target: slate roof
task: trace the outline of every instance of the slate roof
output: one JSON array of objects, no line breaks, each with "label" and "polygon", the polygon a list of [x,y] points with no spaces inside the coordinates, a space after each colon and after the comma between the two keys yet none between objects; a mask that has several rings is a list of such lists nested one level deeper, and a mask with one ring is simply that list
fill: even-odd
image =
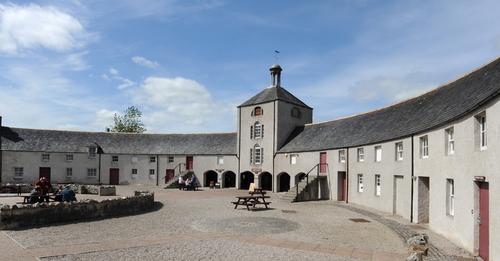
[{"label": "slate roof", "polygon": [[397,139],[421,133],[443,125],[469,114],[483,104],[499,96],[500,92],[500,57],[489,64],[459,79],[420,96],[391,106],[367,113],[350,117],[317,124],[312,124],[296,129],[287,142],[278,152],[316,151],[321,150],[359,146]]},{"label": "slate roof", "polygon": [[303,107],[311,108],[292,94],[282,87],[278,86],[270,87],[265,89],[254,96],[237,107],[242,107],[260,104],[265,103],[272,101],[278,100],[283,101]]},{"label": "slate roof", "polygon": [[104,153],[117,154],[180,154],[203,155],[235,155],[236,151],[237,137],[236,133],[204,134],[135,134],[92,132],[61,131],[55,130],[42,130],[2,127],[1,134],[1,138],[2,150],[17,151],[35,151],[58,152],[88,152],[88,147],[96,144],[103,149]]}]

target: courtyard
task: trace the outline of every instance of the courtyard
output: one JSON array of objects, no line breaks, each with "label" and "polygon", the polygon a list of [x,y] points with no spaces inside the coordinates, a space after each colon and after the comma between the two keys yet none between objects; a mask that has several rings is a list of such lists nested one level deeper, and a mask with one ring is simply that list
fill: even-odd
[{"label": "courtyard", "polygon": [[123,217],[19,230],[7,230],[0,233],[1,260],[220,260],[404,260],[407,255],[406,244],[400,235],[413,230],[430,234],[431,241],[431,260],[468,260],[468,254],[441,237],[430,232],[424,226],[410,225],[400,219],[344,204],[327,201],[292,203],[282,202],[271,192],[271,209],[259,211],[248,211],[244,208],[234,209],[231,203],[237,195],[245,195],[248,191],[231,189],[212,189],[204,188],[200,191],[191,191],[167,190],[155,187],[118,186],[118,195],[123,196],[131,194],[135,190],[154,190],[158,208],[148,213]]}]

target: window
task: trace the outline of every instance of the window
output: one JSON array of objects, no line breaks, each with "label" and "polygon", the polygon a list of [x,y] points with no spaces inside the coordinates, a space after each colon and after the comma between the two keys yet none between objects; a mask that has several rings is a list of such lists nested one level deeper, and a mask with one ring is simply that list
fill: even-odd
[{"label": "window", "polygon": [[453,155],[455,151],[454,134],[454,128],[452,127],[445,130],[446,148],[446,154],[449,155]]},{"label": "window", "polygon": [[90,178],[95,178],[97,177],[97,173],[96,168],[88,168],[87,171],[87,177]]},{"label": "window", "polygon": [[152,163],[155,163],[156,161],[156,157],[154,156],[150,156],[149,160],[151,164]]},{"label": "window", "polygon": [[375,162],[381,162],[382,160],[382,147],[380,146],[375,146]]},{"label": "window", "polygon": [[362,192],[364,191],[363,180],[363,174],[358,174],[357,179],[358,177],[358,192]]},{"label": "window", "polygon": [[168,163],[173,163],[174,161],[174,156],[168,156]]},{"label": "window", "polygon": [[364,160],[364,148],[358,148],[357,151],[357,161],[359,162],[363,162]]},{"label": "window", "polygon": [[298,155],[296,154],[291,154],[290,157],[290,164],[295,165],[297,163],[297,159]]},{"label": "window", "polygon": [[477,126],[478,124],[479,148],[481,150],[485,150],[487,147],[487,125],[485,112],[480,115],[476,116]]},{"label": "window", "polygon": [[88,153],[88,157],[91,158],[95,158],[97,153],[97,148],[95,147],[89,147]]},{"label": "window", "polygon": [[254,156],[253,163],[256,164],[262,164],[263,160],[263,147],[262,149],[259,145],[255,145],[253,151]]},{"label": "window", "polygon": [[450,216],[454,216],[454,180],[452,179],[447,179],[446,182],[446,196],[447,194],[446,203],[446,214]]},{"label": "window", "polygon": [[420,137],[420,154],[421,158],[428,158],[429,156],[428,138],[428,136],[422,136],[424,137]]},{"label": "window", "polygon": [[72,154],[66,154],[66,161],[73,161],[74,157],[74,155]]},{"label": "window", "polygon": [[72,168],[66,168],[66,178],[72,178],[73,175]]},{"label": "window", "polygon": [[155,169],[149,169],[149,175],[155,175]]},{"label": "window", "polygon": [[19,180],[23,179],[24,172],[24,168],[22,167],[14,167],[14,179]]},{"label": "window", "polygon": [[47,162],[50,161],[50,154],[43,154],[41,155],[41,159],[43,162]]},{"label": "window", "polygon": [[263,115],[263,109],[260,107],[255,107],[252,113],[254,117],[255,116],[258,116]]},{"label": "window", "polygon": [[135,179],[138,173],[137,169],[131,169],[131,178],[134,179]]},{"label": "window", "polygon": [[346,153],[345,155],[346,151],[344,150],[339,150],[339,162],[341,163],[345,163],[346,161]]},{"label": "window", "polygon": [[112,162],[116,163],[117,161],[118,163],[119,157],[115,155],[116,156],[112,156]]},{"label": "window", "polygon": [[292,108],[291,112],[291,116],[294,118],[301,118],[301,112],[297,107],[293,107],[295,108]]},{"label": "window", "polygon": [[222,156],[217,156],[217,164],[219,165],[223,165],[224,163],[224,157]]},{"label": "window", "polygon": [[264,124],[263,126],[260,122],[256,122],[253,126],[253,138],[258,139],[263,137],[264,135]]},{"label": "window", "polygon": [[396,161],[402,161],[403,159],[403,143],[401,142],[399,142],[395,144],[396,156]]},{"label": "window", "polygon": [[376,174],[375,177],[375,194],[376,196],[380,196],[381,194],[381,178],[380,174]]}]

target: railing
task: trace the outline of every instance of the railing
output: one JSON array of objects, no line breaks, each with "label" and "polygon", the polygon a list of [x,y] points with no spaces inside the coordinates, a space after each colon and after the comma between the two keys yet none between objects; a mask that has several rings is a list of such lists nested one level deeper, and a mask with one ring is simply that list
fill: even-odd
[{"label": "railing", "polygon": [[[173,174],[174,174],[172,178],[173,179],[177,176],[176,173],[176,169],[178,169],[178,175],[181,175],[182,173],[182,166],[187,164],[185,163],[180,163],[176,165],[173,170]],[[161,178],[162,179],[166,179],[167,176],[166,175]],[[165,181],[168,182],[170,181]]]},{"label": "railing", "polygon": [[308,191],[309,181],[309,175],[312,171],[316,169],[316,175],[318,179],[320,174],[321,168],[323,166],[325,166],[327,170],[328,173],[329,171],[328,163],[319,163],[315,165],[305,174],[305,175],[302,179],[297,182],[296,187],[296,199],[299,195],[299,184],[302,180],[306,179],[306,184],[304,188],[305,191]]}]

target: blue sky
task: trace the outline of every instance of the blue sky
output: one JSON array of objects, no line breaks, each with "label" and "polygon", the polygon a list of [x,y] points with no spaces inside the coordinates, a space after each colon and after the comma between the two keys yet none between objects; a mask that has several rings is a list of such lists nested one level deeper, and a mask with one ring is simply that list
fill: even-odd
[{"label": "blue sky", "polygon": [[101,131],[112,124],[112,115],[134,104],[141,109],[148,132],[166,133],[207,132],[227,132],[236,130],[236,106],[269,85],[268,67],[276,61],[273,50],[281,51],[278,62],[283,66],[283,86],[314,109],[314,122],[325,121],[371,110],[409,98],[446,83],[498,57],[500,53],[500,1],[347,1],[152,1],[75,1],[0,2],[0,112],[4,125],[17,127]]}]

